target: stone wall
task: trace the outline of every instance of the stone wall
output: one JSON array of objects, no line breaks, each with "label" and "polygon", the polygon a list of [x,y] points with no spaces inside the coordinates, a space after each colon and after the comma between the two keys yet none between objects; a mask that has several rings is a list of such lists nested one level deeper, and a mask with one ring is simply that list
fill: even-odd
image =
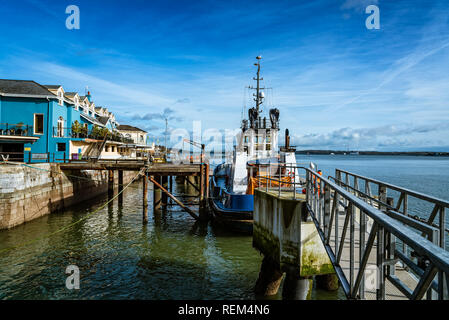
[{"label": "stone wall", "polygon": [[[0,229],[7,229],[56,211],[62,210],[72,205],[107,192],[108,188],[108,171],[83,170],[61,171],[58,164],[46,164],[33,164],[33,168],[25,166],[0,164]],[[123,175],[123,184],[128,184],[137,173],[132,171],[125,171]],[[118,172],[114,171],[114,178],[115,184],[118,184]]]}]

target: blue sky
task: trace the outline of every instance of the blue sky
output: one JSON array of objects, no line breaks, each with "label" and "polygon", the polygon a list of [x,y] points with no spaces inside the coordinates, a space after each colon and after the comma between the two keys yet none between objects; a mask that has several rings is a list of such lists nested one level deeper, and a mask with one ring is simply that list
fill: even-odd
[{"label": "blue sky", "polygon": [[[274,88],[267,91],[270,104],[280,108],[282,129],[289,128],[294,143],[300,149],[415,150],[449,150],[449,9],[446,1],[346,0],[330,1],[147,1],[65,1],[10,0],[1,2],[0,78],[31,79],[43,84],[62,84],[66,91],[83,92],[88,85],[96,105],[106,106],[115,113],[120,122],[140,126],[158,137],[165,129],[163,114],[169,115],[169,129],[182,128],[192,131],[192,121],[201,121],[202,128],[233,129],[239,126],[245,99],[244,87],[250,84],[255,71],[253,64],[257,55],[263,55],[262,71],[266,86]],[[368,30],[365,26],[365,7],[372,3],[380,8],[380,30]],[[67,30],[65,7],[73,4],[80,8],[80,30]]]}]

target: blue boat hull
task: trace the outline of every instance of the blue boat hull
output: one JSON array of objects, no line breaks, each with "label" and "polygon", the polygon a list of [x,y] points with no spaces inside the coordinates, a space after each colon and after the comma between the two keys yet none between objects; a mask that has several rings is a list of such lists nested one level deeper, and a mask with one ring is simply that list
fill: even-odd
[{"label": "blue boat hull", "polygon": [[209,201],[209,204],[213,214],[214,222],[224,227],[233,231],[252,234],[253,226],[253,219],[254,199],[253,195],[231,193],[227,191],[225,183],[227,178],[223,176],[219,177],[214,175],[211,178],[210,188],[211,187],[210,193],[212,196]]}]

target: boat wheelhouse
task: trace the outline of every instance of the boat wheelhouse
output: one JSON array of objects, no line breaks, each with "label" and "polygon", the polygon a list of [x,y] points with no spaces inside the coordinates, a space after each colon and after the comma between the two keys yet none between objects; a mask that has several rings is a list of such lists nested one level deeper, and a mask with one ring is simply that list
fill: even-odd
[{"label": "boat wheelhouse", "polygon": [[279,122],[280,111],[276,108],[270,108],[263,116],[263,110],[265,98],[264,87],[261,87],[260,66],[261,57],[259,55],[255,64],[258,70],[255,78],[256,86],[247,87],[255,92],[252,97],[256,105],[248,109],[248,118],[242,120],[239,134],[237,136],[237,144],[233,152],[232,162],[220,164],[215,168],[210,184],[212,197],[210,203],[215,221],[233,230],[247,232],[252,232],[254,202],[253,191],[256,184],[260,186],[268,181],[260,178],[260,172],[253,170],[254,164],[267,163],[272,174],[276,174],[289,179],[298,179],[295,169],[288,171],[286,164],[294,168],[296,166],[295,149],[290,147],[288,130],[286,129],[285,146],[279,149],[278,143],[280,127]]}]

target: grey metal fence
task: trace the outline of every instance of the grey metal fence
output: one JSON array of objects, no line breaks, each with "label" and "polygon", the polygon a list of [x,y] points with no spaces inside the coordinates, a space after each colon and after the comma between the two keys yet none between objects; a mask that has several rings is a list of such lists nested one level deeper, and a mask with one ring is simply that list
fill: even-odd
[{"label": "grey metal fence", "polygon": [[[357,179],[363,179],[378,184],[378,194],[374,196],[368,188],[362,191],[357,188],[357,182],[350,184],[349,179],[344,182],[338,172],[336,178],[326,178],[310,168],[298,166],[294,168],[289,169],[298,169],[305,173],[305,199],[311,220],[314,222],[346,296],[352,299],[365,299],[370,292],[366,285],[367,275],[371,277],[373,267],[375,267],[375,275],[374,298],[381,300],[386,298],[386,290],[399,292],[402,298],[415,299],[448,299],[449,267],[449,254],[444,247],[444,223],[433,224],[436,213],[440,212],[440,222],[444,220],[444,210],[449,205],[447,201],[357,175]],[[413,196],[435,204],[435,208],[431,213],[429,221],[422,221],[409,216],[387,197],[387,188],[394,189],[404,194],[402,204],[407,197]],[[270,174],[266,176],[258,176],[268,182],[260,189],[274,190],[269,181],[278,181],[277,190],[281,196],[280,184],[295,183],[282,180],[282,175]],[[402,251],[401,245],[408,249]],[[394,293],[387,296],[395,298]],[[412,280],[404,279],[410,276]]]}]

